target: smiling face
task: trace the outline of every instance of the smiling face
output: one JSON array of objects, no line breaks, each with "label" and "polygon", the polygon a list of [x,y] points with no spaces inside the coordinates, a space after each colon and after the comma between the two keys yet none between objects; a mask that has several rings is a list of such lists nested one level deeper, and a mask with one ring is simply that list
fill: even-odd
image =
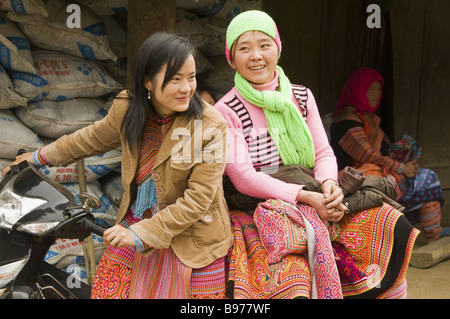
[{"label": "smiling face", "polygon": [[369,103],[372,108],[377,108],[379,100],[381,96],[382,90],[382,86],[380,82],[381,81],[375,81],[368,90],[366,94]]},{"label": "smiling face", "polygon": [[248,31],[241,35],[232,48],[233,53],[232,54],[231,66],[245,78],[250,82],[257,84],[262,84],[267,83],[273,80],[279,56],[279,50],[274,40],[268,35],[259,31]]},{"label": "smiling face", "polygon": [[186,111],[189,107],[189,102],[193,95],[197,87],[196,76],[196,66],[194,57],[190,55],[183,65],[167,83],[165,87],[162,86],[165,77],[167,65],[164,65],[152,81],[148,80],[145,82],[145,86],[151,93],[151,101],[158,115],[162,117],[169,114]]}]

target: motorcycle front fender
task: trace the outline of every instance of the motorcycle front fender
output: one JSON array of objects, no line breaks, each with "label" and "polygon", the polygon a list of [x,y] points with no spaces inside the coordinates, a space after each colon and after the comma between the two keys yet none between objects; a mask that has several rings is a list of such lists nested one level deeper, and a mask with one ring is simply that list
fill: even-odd
[{"label": "motorcycle front fender", "polygon": [[11,236],[10,232],[4,229],[0,229],[0,299],[5,296],[14,282],[18,275],[25,266],[30,257],[31,249],[31,245],[27,245],[28,238],[15,238]]}]

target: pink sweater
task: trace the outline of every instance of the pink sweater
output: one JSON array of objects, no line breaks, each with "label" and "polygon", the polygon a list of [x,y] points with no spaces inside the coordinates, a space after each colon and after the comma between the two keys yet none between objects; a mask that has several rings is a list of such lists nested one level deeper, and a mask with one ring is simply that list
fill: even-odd
[{"label": "pink sweater", "polygon": [[[277,149],[267,130],[267,125],[263,109],[246,102],[235,87],[216,103],[215,107],[226,119],[229,127],[228,134],[228,160],[225,171],[239,192],[258,198],[275,198],[283,200],[292,204],[296,204],[296,197],[303,185],[290,184],[276,179],[268,175],[276,172],[281,160]],[[329,144],[314,97],[308,88],[293,85],[294,93],[293,100],[304,116],[312,135],[315,148],[315,165],[314,170],[315,178],[321,183],[327,179],[337,180],[337,163],[332,149]],[[253,86],[258,90],[275,90],[278,85],[278,75],[271,83]],[[304,101],[303,106],[297,100]]]}]

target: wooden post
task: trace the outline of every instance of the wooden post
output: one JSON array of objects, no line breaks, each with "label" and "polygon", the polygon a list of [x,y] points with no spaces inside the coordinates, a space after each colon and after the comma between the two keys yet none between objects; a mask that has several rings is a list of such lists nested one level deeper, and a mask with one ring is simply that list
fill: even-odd
[{"label": "wooden post", "polygon": [[133,84],[133,76],[136,53],[140,45],[153,33],[159,31],[165,31],[174,32],[175,28],[176,10],[176,0],[167,0],[163,1],[159,0],[135,0],[129,1],[128,10],[128,24],[127,28],[128,32],[127,45],[127,87],[131,88]]},{"label": "wooden post", "polygon": [[[85,266],[88,280],[88,284],[92,285],[94,278],[95,278],[96,268],[95,252],[92,234],[88,237],[87,237],[83,243],[83,249],[85,261]],[[87,192],[87,183],[85,175],[85,169],[84,160],[77,160],[77,172],[78,176],[80,193]]]}]

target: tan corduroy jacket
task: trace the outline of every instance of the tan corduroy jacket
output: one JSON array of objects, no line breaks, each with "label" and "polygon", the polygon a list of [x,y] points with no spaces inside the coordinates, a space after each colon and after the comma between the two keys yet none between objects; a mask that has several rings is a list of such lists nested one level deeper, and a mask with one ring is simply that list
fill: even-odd
[{"label": "tan corduroy jacket", "polygon": [[[188,120],[185,114],[178,115],[162,144],[152,170],[152,175],[155,183],[160,211],[151,218],[139,222],[130,227],[145,243],[156,249],[165,249],[171,247],[184,264],[193,268],[201,268],[226,255],[233,242],[228,208],[223,194],[222,181],[226,158],[226,136],[227,124],[220,113],[207,103],[200,121]],[[129,150],[121,129],[125,113],[129,106],[128,94],[124,90],[118,96],[105,118],[70,135],[64,136],[45,148],[45,156],[48,162],[55,166],[65,166],[80,159],[101,154],[122,146],[122,181],[124,188],[124,193],[118,213],[117,224],[123,219],[136,194],[135,176],[138,162],[138,149]],[[188,141],[190,146],[181,147],[183,141]]]}]

